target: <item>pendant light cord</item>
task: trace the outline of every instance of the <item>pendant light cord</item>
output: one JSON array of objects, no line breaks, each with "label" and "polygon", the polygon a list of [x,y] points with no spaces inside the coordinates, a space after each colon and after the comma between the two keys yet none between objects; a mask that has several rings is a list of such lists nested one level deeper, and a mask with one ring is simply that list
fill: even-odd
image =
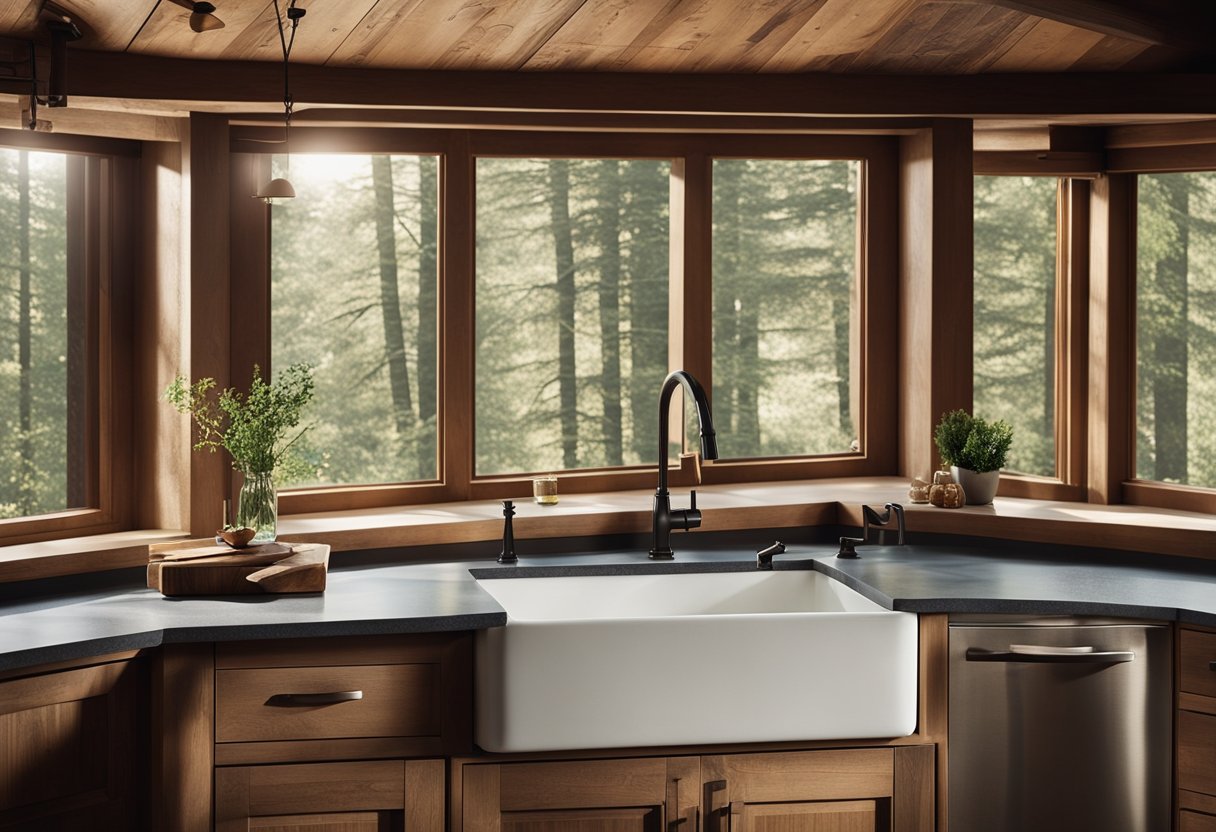
[{"label": "pendant light cord", "polygon": [[299,20],[303,15],[303,10],[296,14],[296,0],[289,0],[286,13],[290,27],[290,36],[285,31],[284,19],[280,7],[279,0],[273,0],[283,56],[283,75],[284,87],[283,102],[285,110],[285,133],[284,144],[288,143],[294,103],[290,90],[289,67],[289,60],[294,41]]}]

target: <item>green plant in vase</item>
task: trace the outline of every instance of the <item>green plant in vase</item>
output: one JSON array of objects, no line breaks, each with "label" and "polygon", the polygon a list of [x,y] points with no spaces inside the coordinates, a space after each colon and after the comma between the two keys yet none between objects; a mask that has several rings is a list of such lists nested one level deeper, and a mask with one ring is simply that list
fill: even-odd
[{"label": "green plant in vase", "polygon": [[231,387],[219,391],[214,378],[203,378],[190,383],[179,374],[165,392],[165,396],[179,412],[190,414],[197,428],[196,450],[214,452],[222,448],[228,452],[234,469],[242,474],[243,482],[238,498],[236,526],[255,529],[253,544],[271,542],[276,538],[277,518],[277,494],[274,483],[275,472],[296,463],[293,451],[309,426],[299,427],[303,412],[313,396],[314,386],[311,367],[306,364],[295,364],[285,369],[270,383],[262,379],[260,368],[255,365],[248,393]]},{"label": "green plant in vase", "polygon": [[954,480],[962,485],[969,505],[986,504],[992,502],[999,480],[999,471],[1006,463],[1013,436],[1012,426],[1001,420],[989,422],[960,409],[943,415],[935,430],[935,442],[944,464],[950,466]]}]

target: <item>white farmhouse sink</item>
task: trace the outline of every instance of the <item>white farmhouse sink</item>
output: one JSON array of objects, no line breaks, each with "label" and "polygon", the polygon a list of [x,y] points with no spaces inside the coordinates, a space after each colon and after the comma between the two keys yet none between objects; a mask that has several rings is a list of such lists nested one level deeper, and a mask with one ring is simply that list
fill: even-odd
[{"label": "white farmhouse sink", "polygon": [[507,625],[477,633],[476,695],[477,743],[493,752],[905,736],[915,731],[917,694],[917,622],[914,614],[887,611],[842,584],[814,571],[784,571],[582,577],[485,579],[478,583],[508,611]]}]

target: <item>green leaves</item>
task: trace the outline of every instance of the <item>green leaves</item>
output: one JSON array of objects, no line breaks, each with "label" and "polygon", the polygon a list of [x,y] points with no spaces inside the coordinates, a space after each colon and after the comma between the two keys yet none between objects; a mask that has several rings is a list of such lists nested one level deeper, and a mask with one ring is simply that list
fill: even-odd
[{"label": "green leaves", "polygon": [[291,449],[308,430],[309,426],[297,430],[303,411],[313,397],[314,387],[311,367],[306,364],[296,364],[287,368],[270,384],[262,379],[259,366],[255,365],[248,394],[228,387],[215,395],[216,381],[212,378],[204,378],[188,385],[185,378],[179,375],[165,391],[165,397],[179,412],[191,414],[198,429],[198,439],[194,449],[214,452],[221,447],[227,450],[233,461],[233,467],[246,475],[272,472],[276,469],[296,464]]},{"label": "green leaves", "polygon": [[1012,443],[1013,431],[1010,425],[1000,420],[990,423],[981,418],[975,417],[960,409],[944,414],[935,431],[935,441],[944,464],[968,469],[980,473],[1001,469],[1005,465],[1008,452]]}]

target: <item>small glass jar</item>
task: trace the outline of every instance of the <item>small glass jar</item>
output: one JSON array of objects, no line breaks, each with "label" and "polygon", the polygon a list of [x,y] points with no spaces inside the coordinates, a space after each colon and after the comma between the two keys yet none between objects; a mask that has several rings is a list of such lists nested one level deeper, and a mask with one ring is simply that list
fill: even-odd
[{"label": "small glass jar", "polygon": [[554,475],[537,476],[532,480],[534,500],[537,504],[544,505],[556,505],[559,500],[558,496],[557,479]]}]

